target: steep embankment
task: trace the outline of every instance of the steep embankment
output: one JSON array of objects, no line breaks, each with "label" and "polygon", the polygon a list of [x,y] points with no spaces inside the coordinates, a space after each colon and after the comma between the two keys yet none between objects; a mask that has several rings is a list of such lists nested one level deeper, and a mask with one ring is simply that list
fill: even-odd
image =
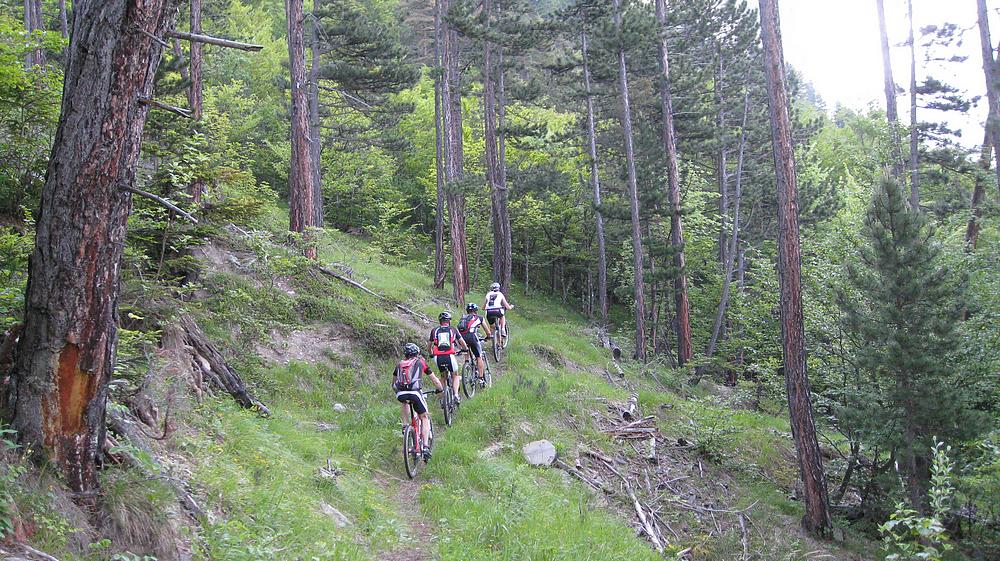
[{"label": "steep embankment", "polygon": [[[865,542],[815,543],[799,531],[792,446],[785,421],[723,406],[723,398],[689,392],[669,370],[639,371],[626,365],[621,376],[583,317],[542,299],[511,295],[519,307],[512,317],[513,342],[493,388],[464,403],[453,427],[445,428],[437,406],[435,457],[416,481],[407,480],[401,466],[398,409],[387,384],[402,341],[422,341],[430,325],[416,315],[436,316],[449,299],[445,293],[430,289],[431,279],[414,268],[383,263],[377,249],[338,233],[322,238],[320,261],[386,298],[382,299],[318,271],[317,267],[257,237],[234,231],[197,250],[199,287],[185,307],[271,412],[269,418],[240,407],[227,395],[203,393],[188,350],[174,328],[166,328],[142,392],[169,418],[165,439],[142,438],[158,458],[131,470],[136,475],[108,477],[122,485],[113,523],[102,531],[111,541],[106,550],[156,551],[162,560],[177,557],[220,560],[301,559],[338,560],[661,560],[652,542],[659,541],[666,559],[686,555],[694,559],[862,559]],[[556,467],[531,468],[520,453],[525,442],[548,438],[559,450]],[[196,524],[176,507],[175,492],[162,481],[184,484],[207,517]],[[622,413],[634,393],[640,407],[630,432]],[[36,531],[38,542],[52,545],[52,532]],[[655,435],[655,459],[650,459],[649,435]],[[400,302],[418,315],[399,310]]]}]

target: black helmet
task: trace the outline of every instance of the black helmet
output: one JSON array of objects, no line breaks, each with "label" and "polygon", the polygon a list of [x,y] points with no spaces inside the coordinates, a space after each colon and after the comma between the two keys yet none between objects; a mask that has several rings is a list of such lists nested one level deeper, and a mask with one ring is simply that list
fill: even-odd
[{"label": "black helmet", "polygon": [[478,305],[474,303],[468,303],[466,306],[466,312],[471,313],[476,312],[478,309]]},{"label": "black helmet", "polygon": [[499,283],[495,282],[491,284],[490,289],[492,291],[498,291],[501,289],[501,285]]},{"label": "black helmet", "polygon": [[406,343],[403,348],[403,353],[406,358],[412,358],[418,356],[420,353],[420,348],[416,344],[412,343]]},{"label": "black helmet", "polygon": [[447,311],[443,311],[438,315],[439,322],[443,322],[446,321],[450,322],[452,318],[452,317],[451,313]]}]

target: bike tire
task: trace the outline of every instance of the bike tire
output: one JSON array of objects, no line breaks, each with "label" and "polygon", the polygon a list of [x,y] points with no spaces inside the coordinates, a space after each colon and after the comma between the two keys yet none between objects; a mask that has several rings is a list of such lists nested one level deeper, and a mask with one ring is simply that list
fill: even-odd
[{"label": "bike tire", "polygon": [[475,370],[476,370],[471,361],[467,360],[463,364],[461,377],[463,390],[467,398],[471,398],[475,396],[477,388],[475,382]]},{"label": "bike tire", "polygon": [[510,338],[509,331],[509,327],[505,321],[503,332],[503,342],[502,349],[505,350],[509,344]]},{"label": "bike tire", "polygon": [[451,384],[449,380],[444,392],[442,402],[442,407],[446,426],[452,426],[454,419],[455,410]]},{"label": "bike tire", "polygon": [[484,361],[484,384],[485,388],[491,388],[493,385],[493,377],[492,372],[489,361]]},{"label": "bike tire", "polygon": [[499,333],[494,333],[492,346],[494,359],[498,364],[501,360],[503,347],[501,346]]},{"label": "bike tire", "polygon": [[402,449],[405,468],[408,478],[412,479],[416,477],[420,470],[422,458],[422,451],[415,432],[412,425],[408,425],[405,430],[403,436],[403,449]]}]

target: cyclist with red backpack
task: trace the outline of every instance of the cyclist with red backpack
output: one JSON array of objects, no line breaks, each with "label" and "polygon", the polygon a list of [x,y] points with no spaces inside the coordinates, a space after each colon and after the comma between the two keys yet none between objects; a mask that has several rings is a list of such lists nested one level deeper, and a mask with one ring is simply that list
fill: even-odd
[{"label": "cyclist with red backpack", "polygon": [[418,416],[421,424],[420,433],[422,437],[421,447],[424,460],[428,461],[431,455],[429,445],[431,434],[431,424],[428,416],[429,410],[425,397],[421,390],[420,378],[424,374],[428,374],[435,386],[439,391],[443,390],[443,384],[434,374],[420,353],[419,347],[413,343],[408,343],[403,347],[404,359],[398,363],[393,373],[392,387],[396,393],[396,398],[401,404],[401,416],[404,429],[410,424],[410,406]]},{"label": "cyclist with red backpack", "polygon": [[493,334],[490,327],[478,313],[479,306],[474,303],[468,303],[466,307],[466,314],[460,320],[457,327],[464,340],[465,343],[470,352],[476,359],[478,375],[481,381],[484,377],[484,372],[485,366],[481,341],[478,336],[478,331],[480,327],[484,328],[488,340]]},{"label": "cyclist with red backpack", "polygon": [[460,402],[459,391],[461,380],[461,373],[456,358],[460,349],[469,350],[464,339],[456,328],[451,325],[452,316],[450,312],[444,311],[439,315],[439,326],[430,331],[429,342],[430,355],[434,356],[439,370],[444,377],[451,375],[453,394],[456,402]]}]

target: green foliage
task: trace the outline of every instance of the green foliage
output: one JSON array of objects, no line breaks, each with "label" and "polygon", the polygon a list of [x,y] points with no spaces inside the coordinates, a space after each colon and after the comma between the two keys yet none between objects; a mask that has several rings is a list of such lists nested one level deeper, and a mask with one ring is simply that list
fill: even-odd
[{"label": "green foliage", "polygon": [[931,470],[930,503],[930,516],[922,516],[916,511],[900,503],[888,521],[878,527],[882,535],[887,561],[941,561],[946,553],[953,548],[944,525],[944,521],[948,515],[950,503],[955,490],[952,485],[954,464],[948,455],[952,448],[935,440],[933,447],[933,461]]}]

